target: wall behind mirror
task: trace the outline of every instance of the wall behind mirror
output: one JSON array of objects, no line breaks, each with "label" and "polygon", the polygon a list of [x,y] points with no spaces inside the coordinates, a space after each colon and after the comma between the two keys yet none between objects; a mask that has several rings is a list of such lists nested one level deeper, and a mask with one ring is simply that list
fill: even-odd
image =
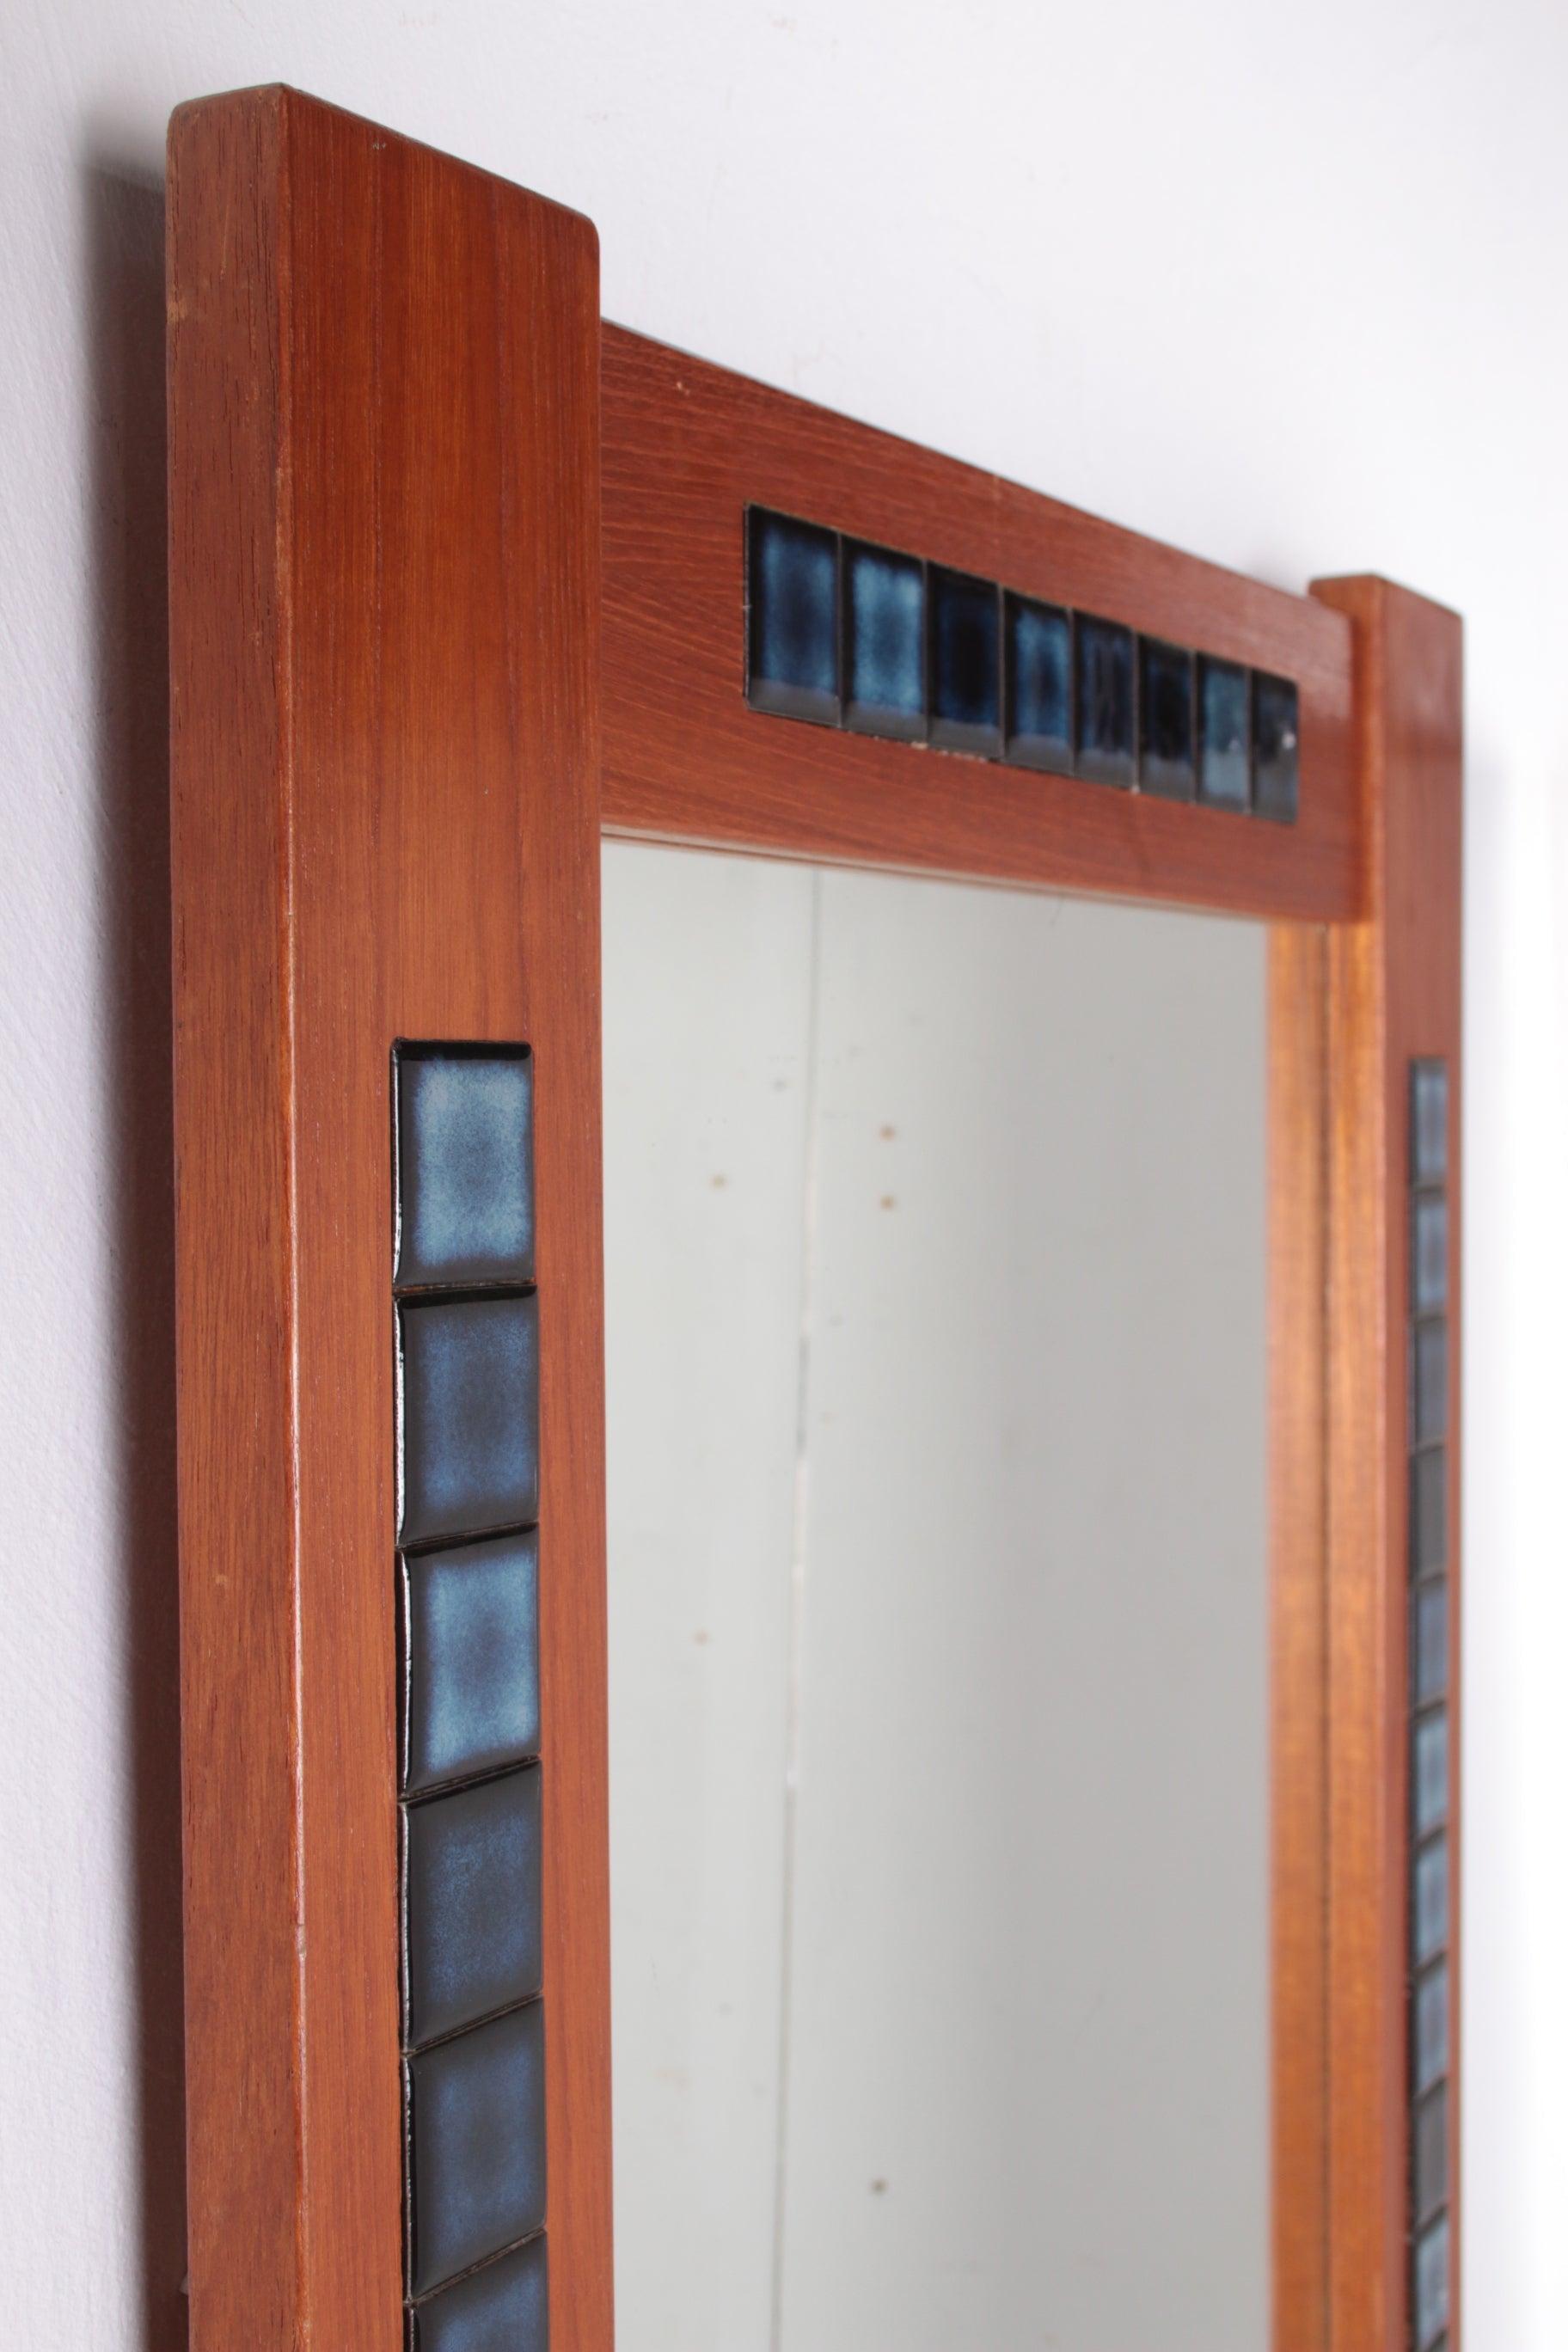
[{"label": "wall behind mirror", "polygon": [[1268,2064],[1263,933],[1242,923],[606,843],[605,908],[616,2290],[624,2352],[994,2352],[998,2344],[1080,2352],[1254,2352],[1267,2334]]}]

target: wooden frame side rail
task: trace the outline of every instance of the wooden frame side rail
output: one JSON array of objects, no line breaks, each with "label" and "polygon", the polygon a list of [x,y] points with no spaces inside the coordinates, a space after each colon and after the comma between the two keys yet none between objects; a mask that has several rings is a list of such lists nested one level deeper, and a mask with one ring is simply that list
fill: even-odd
[{"label": "wooden frame side rail", "polygon": [[[1406,1088],[1412,1055],[1441,1055],[1450,1069],[1450,1199],[1458,1202],[1460,705],[1459,630],[1449,614],[1372,580],[1288,596],[600,322],[592,227],[562,208],[284,89],[247,92],[180,110],[170,136],[172,656],[183,1706],[193,2343],[196,2352],[394,2352],[403,2343],[387,1060],[399,1038],[527,1042],[536,1073],[542,1319],[541,1573],[551,2339],[555,2352],[612,2352],[597,840],[601,830],[728,849],[1222,909],[1269,923],[1276,2352],[1405,2352],[1407,2313],[1405,1426]],[[743,696],[742,516],[751,501],[1299,681],[1301,814],[1295,826],[1124,793],[760,713]],[[1449,1349],[1449,1526],[1458,1529],[1457,1304]],[[1458,1300],[1458,1217],[1450,1218],[1449,1298]]]}]

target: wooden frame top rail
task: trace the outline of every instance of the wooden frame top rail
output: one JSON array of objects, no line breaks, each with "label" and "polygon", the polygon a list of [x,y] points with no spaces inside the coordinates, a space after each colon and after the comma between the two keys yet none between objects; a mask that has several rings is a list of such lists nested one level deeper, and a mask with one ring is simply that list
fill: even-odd
[{"label": "wooden frame top rail", "polygon": [[[1152,541],[1046,497],[606,323],[602,331],[605,830],[617,834],[965,878],[1183,903],[1268,919],[1350,920],[1363,906],[1363,844],[1352,736],[1352,627],[1344,615]],[[1289,826],[833,730],[813,729],[754,710],[745,699],[743,516],[753,502],[830,527],[1297,680],[1301,708],[1300,816]]]}]

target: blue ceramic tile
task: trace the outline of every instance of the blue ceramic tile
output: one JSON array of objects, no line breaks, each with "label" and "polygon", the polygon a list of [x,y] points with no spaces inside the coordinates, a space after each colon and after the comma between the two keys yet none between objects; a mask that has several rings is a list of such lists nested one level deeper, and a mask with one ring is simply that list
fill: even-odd
[{"label": "blue ceramic tile", "polygon": [[541,1990],[541,1770],[535,1764],[450,1793],[427,1799],[404,1808],[404,1941],[406,2045],[415,2048],[531,1997]]},{"label": "blue ceramic tile", "polygon": [[1412,1918],[1412,1957],[1415,1967],[1423,1968],[1444,1950],[1448,1937],[1448,1855],[1446,1837],[1439,1836],[1417,1851],[1413,1875]]},{"label": "blue ceramic tile", "polygon": [[400,1512],[400,1539],[405,1542],[497,1529],[534,1520],[538,1503],[538,1331],[536,1298],[530,1297],[407,1303],[399,1308]]},{"label": "blue ceramic tile", "polygon": [[1204,656],[1199,663],[1199,749],[1197,798],[1207,805],[1239,811],[1249,809],[1252,799],[1251,752],[1251,683],[1249,671],[1237,664]]},{"label": "blue ceramic tile", "polygon": [[1439,1579],[1416,1588],[1412,1605],[1412,1702],[1417,1707],[1427,1706],[1447,1695],[1447,1590],[1446,1580]]},{"label": "blue ceramic tile", "polygon": [[1441,1963],[1417,1980],[1414,1999],[1413,2046],[1415,2087],[1417,2095],[1424,2093],[1447,2073],[1449,2061],[1448,1981],[1447,1963]]},{"label": "blue ceramic tile", "polygon": [[1129,788],[1135,781],[1136,755],[1134,652],[1132,632],[1124,627],[1082,614],[1077,617],[1075,637],[1076,766],[1079,774],[1092,781]]},{"label": "blue ceramic tile", "polygon": [[1412,2123],[1412,2190],[1415,2221],[1418,2229],[1442,2211],[1447,2200],[1448,2185],[1447,2142],[1447,2096],[1446,2084],[1440,2083],[1418,2104]]},{"label": "blue ceramic tile", "polygon": [[1299,697],[1294,683],[1258,672],[1253,677],[1253,805],[1258,815],[1282,822],[1293,822],[1297,815],[1299,794]]},{"label": "blue ceramic tile", "polygon": [[542,2234],[417,2305],[410,2314],[409,2352],[548,2352],[547,2239]]},{"label": "blue ceramic tile", "polygon": [[463,1285],[531,1281],[534,1272],[532,1058],[527,1050],[485,1055],[422,1046],[399,1050],[396,1080],[398,1186],[396,1280],[403,1285]]},{"label": "blue ceramic tile", "polygon": [[1440,1183],[1447,1178],[1448,1097],[1447,1064],[1437,1058],[1413,1061],[1411,1071],[1410,1168],[1413,1185]]},{"label": "blue ceramic tile", "polygon": [[1005,600],[1006,730],[1005,757],[1014,763],[1070,774],[1073,761],[1072,691],[1072,623],[1068,612],[1009,593]]},{"label": "blue ceramic tile", "polygon": [[839,714],[838,548],[836,533],[754,508],[749,516],[749,697],[758,709],[836,724]]},{"label": "blue ceramic tile", "polygon": [[401,1569],[402,1675],[401,1680],[402,1786],[412,1794],[536,1755],[540,1738],[538,1646],[538,1533],[531,1531],[466,1546],[404,1557]]},{"label": "blue ceramic tile", "polygon": [[409,2292],[416,2298],[542,2228],[545,2219],[545,2143],[543,2004],[537,2000],[408,2059],[405,2065]]},{"label": "blue ceramic tile", "polygon": [[1142,790],[1163,797],[1186,801],[1194,798],[1196,787],[1194,661],[1191,652],[1149,638],[1141,638],[1139,646],[1140,674],[1139,705],[1141,746],[1140,782]]},{"label": "blue ceramic tile", "polygon": [[1418,2237],[1415,2250],[1413,2292],[1415,2352],[1432,2352],[1447,2327],[1449,2314],[1449,2230],[1445,2217]]},{"label": "blue ceramic tile", "polygon": [[1001,750],[1001,630],[999,593],[994,583],[932,566],[930,576],[931,741],[942,748],[984,756],[997,757]]},{"label": "blue ceramic tile", "polygon": [[854,730],[905,740],[921,740],[926,732],[926,592],[924,566],[918,559],[871,546],[846,541],[843,557],[846,611],[845,720]]},{"label": "blue ceramic tile", "polygon": [[1420,1576],[1442,1570],[1447,1564],[1447,1448],[1439,1444],[1415,1455],[1411,1467],[1410,1499],[1410,1564],[1412,1576]]},{"label": "blue ceramic tile", "polygon": [[1412,1819],[1414,1834],[1419,1841],[1447,1822],[1448,1804],[1448,1728],[1446,1708],[1417,1720],[1414,1732],[1412,1758]]},{"label": "blue ceramic tile", "polygon": [[1441,1312],[1447,1303],[1447,1205],[1445,1196],[1417,1194],[1412,1203],[1412,1312],[1418,1317]]},{"label": "blue ceramic tile", "polygon": [[1420,1445],[1442,1439],[1447,1433],[1447,1333],[1446,1321],[1439,1317],[1418,1324],[1413,1328],[1410,1350],[1410,1423],[1412,1444]]}]

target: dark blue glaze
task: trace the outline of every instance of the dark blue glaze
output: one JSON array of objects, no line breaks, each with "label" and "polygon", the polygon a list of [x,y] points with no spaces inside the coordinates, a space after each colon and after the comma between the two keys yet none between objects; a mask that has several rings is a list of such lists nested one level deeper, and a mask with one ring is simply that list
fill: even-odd
[{"label": "dark blue glaze", "polygon": [[546,2215],[543,2004],[537,2000],[424,2052],[406,2061],[409,2291],[416,2298],[542,2228]]},{"label": "dark blue glaze", "polygon": [[538,1333],[536,1299],[531,1297],[408,1303],[400,1307],[401,1541],[477,1532],[533,1521],[538,1505]]},{"label": "dark blue glaze", "polygon": [[1199,742],[1196,798],[1206,805],[1240,811],[1250,808],[1252,798],[1250,737],[1250,676],[1245,667],[1210,657],[1201,657],[1198,666]]},{"label": "dark blue glaze", "polygon": [[932,566],[930,574],[931,741],[939,747],[982,756],[999,756],[1001,750],[1001,635],[999,598],[996,587],[988,582]]},{"label": "dark blue glaze", "polygon": [[1425,1316],[1442,1311],[1447,1301],[1447,1213],[1446,1197],[1439,1195],[1416,1195],[1412,1205],[1412,1313]]},{"label": "dark blue glaze", "polygon": [[1075,631],[1076,769],[1079,774],[1095,782],[1123,787],[1133,785],[1136,767],[1134,641],[1131,629],[1079,614]]},{"label": "dark blue glaze", "polygon": [[851,729],[903,740],[920,740],[926,732],[925,571],[920,560],[876,547],[846,541],[843,554],[846,625],[845,721]]},{"label": "dark blue glaze", "polygon": [[1447,1429],[1447,1336],[1446,1321],[1439,1318],[1418,1324],[1413,1329],[1411,1353],[1411,1422],[1413,1444],[1421,1444],[1445,1436]]},{"label": "dark blue glaze", "polygon": [[1192,652],[1147,637],[1139,640],[1140,677],[1139,704],[1141,748],[1140,782],[1142,791],[1175,800],[1191,801],[1196,790],[1194,661]]},{"label": "dark blue glaze", "polygon": [[1446,1696],[1447,1685],[1447,1596],[1446,1580],[1439,1579],[1418,1588],[1413,1598],[1412,1663],[1413,1703],[1421,1707]]},{"label": "dark blue glaze", "polygon": [[1449,2225],[1446,2216],[1433,2224],[1416,2242],[1413,2266],[1415,2340],[1415,2352],[1432,2352],[1447,2328],[1449,2317]]},{"label": "dark blue glaze", "polygon": [[835,532],[753,508],[750,512],[749,546],[750,651],[748,693],[755,707],[798,718],[837,724],[839,713],[838,545]]},{"label": "dark blue glaze", "polygon": [[412,1794],[537,1754],[540,1733],[538,1654],[538,1533],[534,1530],[467,1546],[404,1558],[401,1570],[403,1788]]},{"label": "dark blue glaze", "polygon": [[1416,1722],[1413,1741],[1412,1802],[1413,1832],[1418,1841],[1447,1823],[1448,1804],[1448,1741],[1447,1710],[1440,1709]]},{"label": "dark blue glaze", "polygon": [[525,1051],[490,1055],[405,1047],[397,1056],[398,1213],[395,1279],[402,1285],[453,1285],[531,1281],[534,1272],[532,1130],[532,1056]]},{"label": "dark blue glaze", "polygon": [[535,1764],[404,1808],[405,2044],[414,2048],[531,1997],[541,1990],[541,1771]]},{"label": "dark blue glaze", "polygon": [[1295,821],[1299,797],[1299,697],[1295,683],[1258,672],[1253,677],[1253,740],[1254,806],[1258,815],[1282,822]]},{"label": "dark blue glaze", "polygon": [[1441,2081],[1420,2100],[1415,2111],[1412,2137],[1412,2181],[1414,2217],[1418,2228],[1439,2211],[1447,2202],[1448,2187],[1447,2084]]},{"label": "dark blue glaze", "polygon": [[1005,655],[1006,727],[1005,758],[1011,762],[1061,773],[1071,773],[1073,757],[1072,699],[1072,623],[1068,612],[1009,593],[1005,600]]},{"label": "dark blue glaze", "polygon": [[1415,2088],[1418,2095],[1427,2090],[1447,2072],[1449,2051],[1448,1976],[1446,1964],[1437,1965],[1418,1979],[1415,1988],[1413,2042]]},{"label": "dark blue glaze", "polygon": [[1410,1137],[1411,1182],[1415,1185],[1442,1183],[1447,1172],[1447,1127],[1448,1094],[1447,1064],[1439,1059],[1417,1060],[1412,1065]]},{"label": "dark blue glaze", "polygon": [[1415,1863],[1412,1915],[1412,1956],[1415,1966],[1420,1968],[1438,1956],[1447,1944],[1448,1932],[1448,1863],[1447,1839],[1441,1835],[1418,1851]]},{"label": "dark blue glaze", "polygon": [[547,2240],[543,2234],[489,2263],[415,2307],[410,2315],[410,2352],[548,2352]]},{"label": "dark blue glaze", "polygon": [[1410,1568],[1414,1577],[1442,1570],[1447,1565],[1447,1472],[1446,1449],[1441,1445],[1422,1451],[1412,1461],[1410,1503]]}]

